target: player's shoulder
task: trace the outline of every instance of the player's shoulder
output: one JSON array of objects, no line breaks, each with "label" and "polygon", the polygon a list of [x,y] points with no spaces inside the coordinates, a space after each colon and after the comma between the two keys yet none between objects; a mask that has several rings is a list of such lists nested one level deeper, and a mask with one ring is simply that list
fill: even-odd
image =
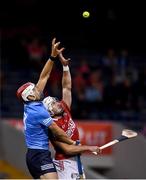
[{"label": "player's shoulder", "polygon": [[64,100],[59,101],[61,102],[65,110],[69,111],[70,113],[70,109]]},{"label": "player's shoulder", "polygon": [[49,114],[45,108],[42,102],[34,102],[30,103],[26,105],[27,107],[26,106],[26,111],[31,115],[36,116],[34,115],[38,116],[44,114]]}]

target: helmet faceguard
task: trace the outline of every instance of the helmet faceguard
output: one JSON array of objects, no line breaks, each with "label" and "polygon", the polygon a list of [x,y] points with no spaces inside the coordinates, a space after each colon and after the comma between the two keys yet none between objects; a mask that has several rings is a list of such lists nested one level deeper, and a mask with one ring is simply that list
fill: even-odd
[{"label": "helmet faceguard", "polygon": [[20,87],[17,91],[17,96],[19,99],[23,99],[25,101],[30,101],[28,98],[29,95],[35,96],[33,89],[34,89],[35,85],[34,83],[29,82],[25,84]]},{"label": "helmet faceguard", "polygon": [[43,103],[45,107],[47,110],[48,112],[49,110],[50,115],[53,116],[55,115],[53,111],[52,103],[53,105],[53,103],[58,101],[58,99],[54,97],[49,96],[47,97],[43,100]]}]

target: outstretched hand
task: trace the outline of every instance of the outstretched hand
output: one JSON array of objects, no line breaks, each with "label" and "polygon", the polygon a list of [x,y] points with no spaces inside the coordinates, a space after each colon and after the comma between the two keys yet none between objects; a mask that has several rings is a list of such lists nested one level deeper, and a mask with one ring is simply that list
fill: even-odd
[{"label": "outstretched hand", "polygon": [[55,57],[59,54],[63,52],[62,51],[66,48],[63,47],[59,49],[60,42],[55,42],[56,40],[56,38],[53,38],[52,43],[52,49],[51,56]]},{"label": "outstretched hand", "polygon": [[58,56],[59,56],[59,60],[60,60],[63,66],[65,66],[69,65],[70,60],[72,59],[68,58],[67,59],[63,56],[62,51],[61,51]]},{"label": "outstretched hand", "polygon": [[94,152],[96,152],[96,154],[100,154],[102,152],[100,148],[96,146],[90,146],[89,149],[89,151]]}]

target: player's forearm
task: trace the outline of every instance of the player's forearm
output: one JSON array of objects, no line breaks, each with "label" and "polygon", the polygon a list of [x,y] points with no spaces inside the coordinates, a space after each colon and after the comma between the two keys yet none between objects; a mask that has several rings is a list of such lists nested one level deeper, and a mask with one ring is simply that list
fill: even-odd
[{"label": "player's forearm", "polygon": [[68,137],[66,133],[59,127],[55,124],[57,123],[52,123],[49,127],[49,128],[52,132],[56,140],[59,141],[69,144],[69,145],[74,144],[74,141]]},{"label": "player's forearm", "polygon": [[[62,142],[70,145],[74,144],[76,143],[67,136],[62,134],[59,135],[58,136],[57,134],[56,139]],[[64,132],[64,131],[63,130],[63,132]]]},{"label": "player's forearm", "polygon": [[54,61],[52,61],[49,57],[49,59],[46,63],[40,75],[40,78],[38,79],[43,79],[49,77],[54,63]]},{"label": "player's forearm", "polygon": [[71,89],[72,84],[71,83],[71,75],[69,70],[67,71],[63,71],[62,83],[62,87],[65,88]]},{"label": "player's forearm", "polygon": [[80,154],[85,152],[90,151],[89,146],[83,145],[79,146],[73,145],[63,145],[65,146],[61,146],[61,148],[66,155],[75,155]]},{"label": "player's forearm", "polygon": [[40,75],[40,77],[36,85],[36,86],[38,90],[38,91],[43,92],[43,91],[50,76],[50,75],[53,65],[54,62],[52,60],[48,60],[45,65]]},{"label": "player's forearm", "polygon": [[70,147],[66,153],[69,155],[74,155],[86,152],[86,151],[90,151],[89,150],[88,146],[84,145],[80,146],[70,145]]}]

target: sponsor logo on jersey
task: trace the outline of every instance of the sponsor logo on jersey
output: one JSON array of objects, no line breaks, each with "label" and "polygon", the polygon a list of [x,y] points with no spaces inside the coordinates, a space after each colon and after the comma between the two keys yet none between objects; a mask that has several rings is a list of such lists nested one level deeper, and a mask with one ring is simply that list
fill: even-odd
[{"label": "sponsor logo on jersey", "polygon": [[67,128],[66,134],[70,137],[72,137],[74,131],[76,126],[75,125],[74,121],[70,118],[68,125],[68,130]]}]

